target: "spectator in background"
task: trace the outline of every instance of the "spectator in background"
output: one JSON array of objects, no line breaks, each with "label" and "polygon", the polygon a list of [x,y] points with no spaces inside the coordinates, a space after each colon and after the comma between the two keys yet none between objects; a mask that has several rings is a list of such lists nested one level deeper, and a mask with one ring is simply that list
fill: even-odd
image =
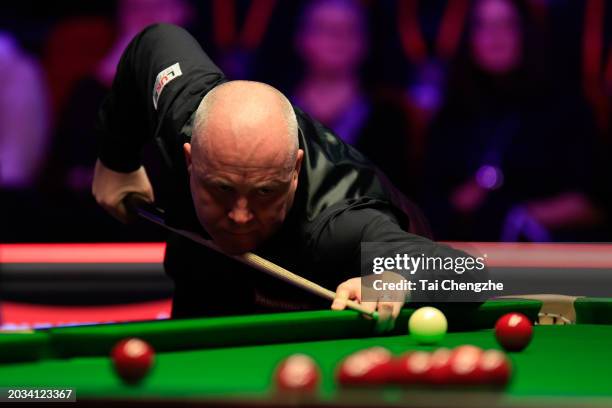
[{"label": "spectator in background", "polygon": [[591,176],[589,156],[592,132],[580,104],[568,98],[562,85],[548,83],[544,65],[537,58],[543,54],[537,44],[540,37],[531,32],[523,3],[507,0],[479,0],[473,3],[465,47],[460,53],[451,74],[445,103],[434,124],[428,150],[427,183],[428,193],[427,209],[438,239],[480,240],[520,240],[543,241],[566,238],[572,239],[571,230],[599,223],[600,215],[583,191]]},{"label": "spectator in background", "polygon": [[599,207],[604,209],[605,218],[598,232],[602,240],[609,241],[612,234],[612,185],[610,181],[612,177],[612,168],[609,163],[612,158],[612,3],[601,0],[589,0],[578,4],[572,3],[564,6],[570,8],[571,16],[581,18],[583,24],[580,50],[582,54],[581,63],[582,72],[581,81],[583,94],[591,109],[597,125],[598,136],[593,157],[594,166],[596,170],[589,189],[589,194],[592,199]]},{"label": "spectator in background", "polygon": [[397,34],[399,42],[396,46],[402,50],[407,64],[396,64],[403,68],[403,72],[396,74],[406,78],[406,90],[404,94],[414,121],[418,128],[418,138],[423,139],[432,119],[438,111],[443,100],[447,66],[456,54],[465,23],[467,12],[469,8],[469,0],[442,1],[408,0],[394,2],[393,15],[389,18],[397,20]]},{"label": "spectator in background", "polygon": [[45,159],[48,142],[48,105],[46,88],[39,62],[25,53],[20,47],[12,35],[5,32],[0,32],[0,69],[3,74],[2,87],[0,91],[0,189],[23,190],[33,187],[37,181]]},{"label": "spectator in background", "polygon": [[[115,240],[119,238],[118,228],[123,232],[123,227],[112,222],[98,207],[91,196],[90,191],[97,151],[94,124],[98,108],[111,86],[121,54],[133,36],[148,25],[158,22],[186,25],[192,18],[191,5],[186,0],[118,0],[115,20],[116,28],[116,36],[112,45],[90,74],[76,82],[59,115],[47,178],[46,188],[55,194],[53,207],[65,209],[63,210],[75,217],[76,213],[83,222],[67,225],[63,233],[71,235],[63,239],[96,240]],[[70,227],[75,227],[75,231],[66,231]],[[133,239],[142,239],[139,235]]]},{"label": "spectator in background", "polygon": [[[270,28],[273,24],[273,15],[286,19],[288,8],[290,15],[294,15],[292,2],[285,2],[281,5],[277,0],[224,0],[205,2],[209,9],[201,13],[209,17],[209,21],[202,21],[203,32],[201,36],[206,39],[207,49],[212,54],[216,55],[215,62],[228,77],[235,79],[253,79],[256,70],[257,60],[261,57],[260,53],[262,43],[267,36]],[[271,62],[264,58],[266,69]]]},{"label": "spectator in background", "polygon": [[[384,70],[389,70],[388,65],[393,71],[388,74],[393,77],[402,78],[402,83],[398,85],[402,104],[409,130],[404,145],[408,147],[402,166],[412,176],[410,190],[418,201],[422,202],[426,142],[432,121],[442,105],[447,76],[448,66],[456,54],[467,16],[470,0],[404,0],[388,2],[387,20],[396,22],[397,30],[389,30],[393,36],[386,42],[392,45],[387,54],[394,59],[395,64],[386,64]],[[404,58],[400,57],[398,50],[402,50]]]},{"label": "spectator in background", "polygon": [[187,25],[191,20],[193,11],[189,4],[186,0],[119,0],[116,20],[117,26],[117,37],[110,51],[100,63],[95,73],[95,77],[105,88],[110,88],[120,58],[127,45],[137,33],[150,24],[162,22],[179,25]]},{"label": "spectator in background", "polygon": [[56,137],[54,150],[55,162],[56,179],[65,187],[71,190],[88,194],[93,174],[93,167],[96,157],[96,150],[93,125],[98,106],[110,88],[121,54],[134,35],[148,25],[158,22],[165,22],[180,25],[186,24],[189,20],[189,5],[183,0],[121,0],[117,2],[116,27],[116,39],[104,57],[96,66],[94,72],[77,82],[60,116],[56,129]]},{"label": "spectator in background", "polygon": [[367,52],[368,40],[366,19],[361,5],[353,0],[317,0],[306,5],[302,15],[296,39],[296,47],[305,64],[304,76],[296,86],[293,96],[294,102],[320,121],[335,130],[344,141],[350,144],[356,144],[362,127],[367,119],[371,109],[371,104],[362,86],[360,75],[360,69]]},{"label": "spectator in background", "polygon": [[355,146],[385,172],[396,186],[414,198],[413,175],[407,159],[409,155],[408,136],[409,128],[400,95],[391,95],[385,91],[374,94],[366,90],[362,74],[369,47],[369,33],[366,11],[360,2],[353,0],[316,0],[306,3],[299,17],[298,30],[295,37],[295,45],[298,56],[303,60],[303,75],[298,81],[292,93],[292,102],[332,129],[347,143]]}]

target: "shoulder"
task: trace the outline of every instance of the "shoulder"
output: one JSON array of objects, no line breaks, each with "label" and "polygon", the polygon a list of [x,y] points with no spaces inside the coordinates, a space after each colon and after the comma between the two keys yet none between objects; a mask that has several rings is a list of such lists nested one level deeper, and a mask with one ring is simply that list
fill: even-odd
[{"label": "shoulder", "polygon": [[308,154],[308,150],[315,152],[327,161],[329,165],[347,165],[371,171],[374,165],[360,152],[354,147],[346,143],[331,129],[307,114],[298,107],[293,105],[294,110],[296,114],[298,124],[300,141],[300,146]]}]

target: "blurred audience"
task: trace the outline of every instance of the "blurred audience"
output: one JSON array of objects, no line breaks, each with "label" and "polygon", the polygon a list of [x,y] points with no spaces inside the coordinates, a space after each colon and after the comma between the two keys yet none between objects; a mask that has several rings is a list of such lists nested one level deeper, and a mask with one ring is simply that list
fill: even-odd
[{"label": "blurred audience", "polygon": [[[99,209],[89,194],[96,153],[94,121],[100,103],[110,87],[119,58],[130,39],[149,23],[166,22],[187,26],[230,78],[264,80],[284,90],[296,105],[338,133],[343,140],[355,146],[379,166],[400,189],[426,209],[438,239],[492,241],[609,240],[612,229],[612,169],[609,165],[612,153],[612,9],[605,0],[569,1],[525,0],[310,0],[287,2],[274,0],[116,0],[114,7],[105,2],[72,2],[46,6],[45,17],[31,15],[28,5],[12,4],[0,19],[7,32],[0,33],[0,64],[6,77],[0,95],[0,186],[5,213],[21,215],[2,220],[0,241],[76,241],[159,240],[162,234],[153,227],[133,228],[118,224]],[[157,153],[152,145],[144,157],[163,207],[164,193],[156,173]],[[41,54],[47,82],[37,58]]]},{"label": "blurred audience", "polygon": [[0,32],[0,69],[3,73],[3,83],[0,92],[0,189],[23,189],[34,188],[45,160],[49,153],[49,146],[48,97],[42,69],[38,61],[21,49],[15,38],[9,32]]},{"label": "blurred audience", "polygon": [[549,83],[546,68],[541,60],[542,50],[537,35],[532,32],[523,3],[507,0],[479,0],[473,3],[465,47],[460,54],[449,79],[447,99],[435,123],[429,144],[427,177],[428,199],[426,207],[438,239],[532,241],[577,238],[564,233],[573,228],[588,228],[601,221],[601,212],[593,206],[584,189],[592,176],[590,158],[593,131],[589,124],[588,113],[580,103],[567,95],[560,84]]},{"label": "blurred audience", "polygon": [[[411,196],[414,191],[413,184],[415,178],[407,159],[410,153],[408,135],[410,130],[401,94],[382,88],[375,92],[366,88],[364,77],[364,63],[369,51],[370,42],[367,9],[357,0],[317,0],[307,3],[301,12],[295,42],[296,52],[303,62],[303,76],[299,79],[292,92],[292,101],[303,110],[332,129],[347,143],[355,146],[385,172],[390,179],[402,190]],[[370,81],[371,84],[381,81]]]},{"label": "blurred audience", "polygon": [[42,44],[43,52],[43,63],[46,71],[49,88],[53,123],[57,123],[58,117],[63,111],[68,99],[72,94],[75,84],[85,76],[90,74],[112,45],[115,37],[115,31],[111,19],[103,16],[88,15],[83,17],[79,15],[62,19],[52,26]]},{"label": "blurred audience", "polygon": [[576,13],[578,17],[582,17],[582,87],[585,98],[592,109],[597,127],[597,139],[594,151],[591,156],[595,170],[594,176],[587,187],[593,202],[600,208],[604,209],[605,218],[599,223],[599,235],[593,238],[599,240],[610,240],[612,233],[612,180],[612,168],[609,161],[612,156],[612,3],[601,0],[587,0],[581,5],[584,9],[582,14]]},{"label": "blurred audience", "polygon": [[397,31],[402,51],[409,65],[404,69],[407,80],[407,87],[405,95],[407,102],[412,108],[414,119],[422,122],[423,131],[427,127],[432,118],[438,111],[443,101],[443,95],[446,77],[447,66],[456,53],[465,24],[466,17],[470,2],[466,0],[446,1],[436,0],[432,1],[404,0],[397,3],[396,16],[398,27]]},{"label": "blurred audience", "polygon": [[59,115],[54,143],[56,155],[52,168],[54,182],[59,183],[61,188],[66,188],[73,191],[89,193],[96,156],[96,142],[94,128],[95,117],[102,100],[110,88],[118,63],[123,51],[134,36],[145,27],[153,23],[162,22],[184,25],[190,21],[190,6],[183,0],[120,0],[117,4],[115,24],[116,35],[114,41],[102,59],[95,64],[92,71],[76,82]]},{"label": "blurred audience", "polygon": [[[438,112],[443,102],[446,84],[448,67],[457,51],[469,7],[470,0],[447,1],[443,0],[404,0],[392,2],[392,13],[389,17],[390,21],[396,20],[397,27],[390,42],[396,43],[395,60],[404,64],[393,64],[402,69],[394,75],[402,79],[398,87],[405,117],[408,123],[409,132],[403,135],[406,154],[402,161],[404,176],[409,178],[408,191],[422,206],[423,202],[425,151],[432,120]],[[390,151],[397,146],[388,146],[386,150]]]},{"label": "blurred audience", "polygon": [[203,36],[210,41],[205,42],[207,51],[214,59],[216,63],[228,77],[235,79],[253,79],[256,63],[263,40],[270,28],[272,16],[279,9],[277,0],[250,0],[246,1],[226,0],[214,0],[209,2],[210,13],[210,20],[204,24],[209,24]]},{"label": "blurred audience", "polygon": [[[96,140],[94,125],[99,106],[112,84],[116,68],[124,49],[136,34],[150,24],[161,22],[184,25],[190,22],[193,15],[190,4],[183,0],[118,0],[114,24],[115,33],[114,40],[108,49],[87,74],[76,80],[59,113],[53,143],[54,155],[48,166],[44,190],[51,193],[49,199],[54,207],[70,209],[71,216],[79,218],[83,221],[69,226],[75,229],[64,233],[73,235],[77,240],[113,240],[124,234],[124,228],[103,214],[91,194],[91,184],[93,176],[93,166],[97,156]],[[147,238],[147,235],[135,233],[131,236]],[[152,149],[145,157],[149,158],[153,155]],[[155,174],[156,168],[149,168],[150,172]],[[150,166],[159,161],[149,160]]]},{"label": "blurred audience", "polygon": [[367,22],[365,16],[365,11],[359,3],[353,0],[316,0],[307,4],[303,12],[295,42],[297,52],[304,62],[304,75],[295,88],[292,100],[299,106],[311,115],[334,130],[347,143],[356,144],[359,138],[361,129],[367,119],[371,109],[371,103],[363,88],[360,76],[360,69],[367,52],[368,44]]}]

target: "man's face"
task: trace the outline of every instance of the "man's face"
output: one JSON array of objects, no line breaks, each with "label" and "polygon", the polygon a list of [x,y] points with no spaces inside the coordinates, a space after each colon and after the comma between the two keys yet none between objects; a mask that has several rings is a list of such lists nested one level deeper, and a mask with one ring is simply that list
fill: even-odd
[{"label": "man's face", "polygon": [[303,151],[299,150],[296,161],[292,166],[280,157],[286,154],[286,149],[279,153],[269,152],[270,148],[260,146],[261,152],[256,152],[250,155],[230,141],[225,143],[222,141],[193,157],[190,145],[184,145],[189,168],[191,192],[197,215],[202,226],[211,236],[215,244],[228,254],[238,254],[254,250],[279,229],[292,205],[295,194]]}]

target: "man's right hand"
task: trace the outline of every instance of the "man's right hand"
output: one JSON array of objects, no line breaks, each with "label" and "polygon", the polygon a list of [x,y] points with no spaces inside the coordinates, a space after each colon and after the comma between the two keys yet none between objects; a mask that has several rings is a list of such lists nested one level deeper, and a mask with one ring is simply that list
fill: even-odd
[{"label": "man's right hand", "polygon": [[143,197],[146,201],[153,202],[154,198],[153,189],[145,170],[142,166],[136,171],[129,173],[122,173],[112,170],[107,167],[99,160],[97,160],[95,170],[92,188],[92,192],[98,204],[100,205],[113,216],[119,220],[125,223],[129,222],[130,218],[122,200],[129,194],[134,193]]},{"label": "man's right hand", "polygon": [[[358,277],[349,279],[338,286],[336,292],[336,296],[331,306],[331,310],[344,310],[346,307],[346,301],[350,299],[359,303],[367,310],[372,312],[376,310],[379,312],[379,316],[385,316],[385,318],[390,318],[394,320],[398,317],[399,313],[405,302],[405,297],[400,302],[396,299],[386,300],[381,298],[375,301],[362,301],[362,278]],[[375,294],[371,294],[369,297],[373,299]]]}]

